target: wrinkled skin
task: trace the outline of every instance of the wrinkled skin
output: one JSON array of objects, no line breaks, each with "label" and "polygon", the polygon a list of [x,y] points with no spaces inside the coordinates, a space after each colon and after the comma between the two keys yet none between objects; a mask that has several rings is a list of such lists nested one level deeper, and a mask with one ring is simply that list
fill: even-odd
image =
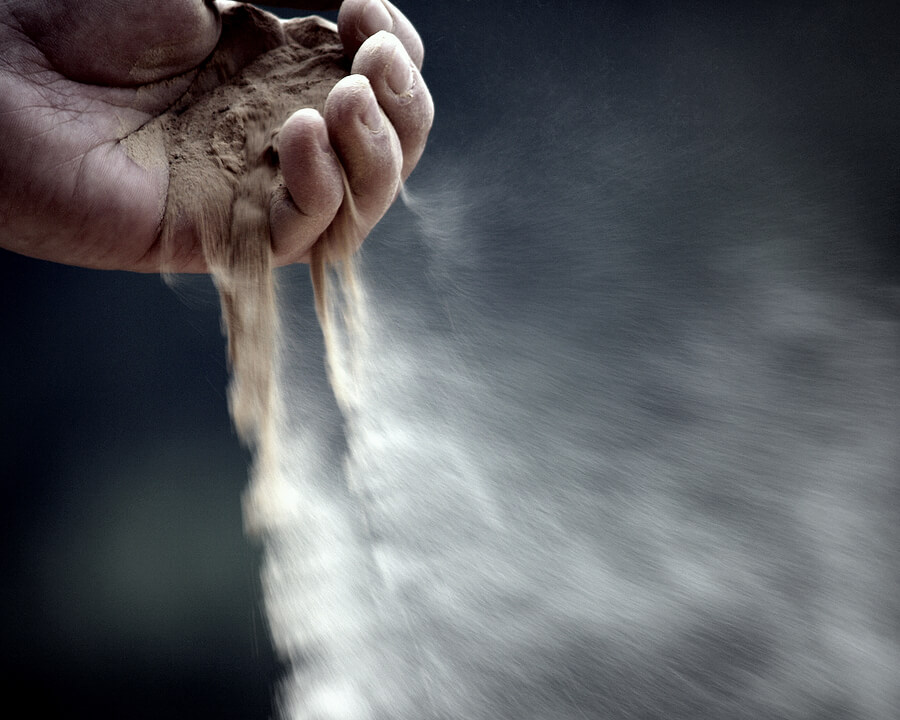
[{"label": "wrinkled skin", "polygon": [[[0,246],[33,257],[85,267],[153,272],[160,271],[160,234],[168,182],[167,166],[142,167],[130,159],[118,141],[164,111],[185,91],[198,67],[216,46],[221,28],[218,4],[201,0],[86,0],[80,3],[51,0],[0,0]],[[341,6],[338,29],[354,74],[334,86],[323,115],[306,109],[288,118],[279,135],[279,157],[290,199],[273,199],[270,213],[275,260],[280,265],[309,260],[309,250],[335,220],[345,192],[340,172],[345,171],[363,239],[392,203],[400,181],[410,173],[422,153],[433,115],[432,99],[419,73],[423,57],[422,41],[408,20],[386,0],[346,0]],[[205,272],[206,266],[194,234],[187,228],[177,231],[175,255],[183,259],[176,272]],[[273,3],[320,10],[332,3],[300,0]]]}]

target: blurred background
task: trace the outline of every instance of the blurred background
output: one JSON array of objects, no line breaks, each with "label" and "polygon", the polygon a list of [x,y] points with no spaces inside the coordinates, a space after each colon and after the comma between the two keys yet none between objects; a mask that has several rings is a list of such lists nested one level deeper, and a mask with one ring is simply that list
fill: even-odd
[{"label": "blurred background", "polygon": [[[846,2],[604,2],[600,0],[405,1],[400,6],[417,26],[426,45],[425,73],[438,112],[429,147],[410,183],[411,208],[398,203],[364,248],[369,281],[416,362],[416,332],[486,378],[509,412],[504,418],[474,401],[446,403],[491,429],[482,451],[516,458],[563,522],[574,521],[610,567],[613,580],[655,571],[659,547],[741,546],[736,559],[759,594],[734,613],[727,604],[658,647],[571,642],[546,662],[567,668],[572,687],[545,673],[537,711],[527,714],[517,676],[499,673],[491,693],[492,717],[621,718],[777,717],[831,720],[900,718],[900,452],[895,441],[900,421],[900,50],[893,4]],[[227,419],[225,354],[216,296],[205,279],[185,279],[168,288],[159,277],[63,267],[2,252],[0,258],[0,466],[2,501],[2,675],[9,707],[21,700],[50,717],[266,718],[272,715],[274,686],[282,672],[260,609],[260,548],[243,536],[240,502],[249,462]],[[321,350],[303,267],[281,274],[299,317],[291,342],[304,347],[310,385],[324,391]],[[582,514],[601,499],[635,515],[633,537],[604,537]],[[678,570],[695,584],[668,583],[668,603],[683,617],[680,595],[699,598],[709,568],[685,561]],[[782,670],[788,644],[809,661],[773,690],[767,676]],[[668,482],[671,505],[655,514],[634,508]],[[337,435],[341,423],[331,407],[320,418]],[[688,540],[689,513],[704,519]]]}]

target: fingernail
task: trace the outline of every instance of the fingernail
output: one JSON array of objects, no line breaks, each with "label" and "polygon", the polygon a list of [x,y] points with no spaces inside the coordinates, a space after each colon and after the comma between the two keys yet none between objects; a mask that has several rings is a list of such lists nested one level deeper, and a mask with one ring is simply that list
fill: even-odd
[{"label": "fingernail", "polygon": [[361,118],[362,122],[368,129],[374,133],[380,132],[382,130],[384,123],[383,115],[373,94],[369,93],[367,101],[362,111]]},{"label": "fingernail", "polygon": [[358,39],[363,41],[369,37],[382,30],[391,31],[393,28],[393,19],[381,0],[369,0],[360,14],[357,26],[357,31]]},{"label": "fingernail", "polygon": [[398,47],[394,51],[391,63],[388,66],[386,79],[389,86],[395,94],[400,95],[407,93],[413,85],[414,78],[412,66],[407,55],[402,49]]}]

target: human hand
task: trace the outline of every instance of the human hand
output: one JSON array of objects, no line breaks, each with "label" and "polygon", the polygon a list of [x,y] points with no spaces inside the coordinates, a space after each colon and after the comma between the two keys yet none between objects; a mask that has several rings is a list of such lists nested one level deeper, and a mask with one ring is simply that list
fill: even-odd
[{"label": "human hand", "polygon": [[[158,0],[154,5],[134,0],[95,0],[80,4],[35,0],[14,0],[0,5],[0,246],[34,257],[86,267],[158,272],[162,263],[160,241],[168,181],[168,167],[142,167],[131,160],[119,141],[167,110],[183,93],[219,40],[220,19],[214,3],[201,0]],[[423,56],[421,41],[412,25],[388,1],[345,0],[337,23],[346,54],[353,57],[353,74],[331,90],[323,117],[310,110],[293,115],[278,134],[279,159],[289,197],[272,199],[270,217],[275,263],[282,264],[308,260],[310,249],[335,221],[344,200],[343,172],[358,216],[354,229],[360,242],[393,202],[401,180],[413,169],[423,150],[433,115],[432,100],[418,70]],[[177,234],[178,272],[206,271],[200,244],[189,230]],[[384,128],[373,133],[360,119],[383,117]],[[285,4],[322,8],[327,3],[312,1]]]}]

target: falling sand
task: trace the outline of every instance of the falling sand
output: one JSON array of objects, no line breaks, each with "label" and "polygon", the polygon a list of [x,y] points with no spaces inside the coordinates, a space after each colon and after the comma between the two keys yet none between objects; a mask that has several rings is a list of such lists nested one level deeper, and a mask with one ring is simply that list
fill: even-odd
[{"label": "falling sand", "polygon": [[[191,227],[200,244],[209,270],[220,295],[232,377],[229,393],[230,411],[241,439],[256,450],[254,481],[244,503],[248,530],[262,531],[283,508],[284,498],[278,495],[279,475],[274,436],[279,410],[276,382],[277,310],[274,284],[269,212],[271,197],[287,193],[278,164],[277,134],[286,119],[301,108],[314,108],[322,113],[328,92],[349,68],[334,26],[316,17],[282,21],[249,5],[235,5],[223,12],[221,41],[190,87],[171,109],[128,139],[128,149],[134,155],[162,135],[169,165],[169,185],[162,239],[166,271],[176,267],[174,234],[178,228]],[[351,222],[354,214],[348,192],[335,227],[311,250],[311,271],[318,313],[328,348],[333,346],[329,264],[343,269],[341,284],[349,299],[355,297],[351,241],[339,222]]]}]

